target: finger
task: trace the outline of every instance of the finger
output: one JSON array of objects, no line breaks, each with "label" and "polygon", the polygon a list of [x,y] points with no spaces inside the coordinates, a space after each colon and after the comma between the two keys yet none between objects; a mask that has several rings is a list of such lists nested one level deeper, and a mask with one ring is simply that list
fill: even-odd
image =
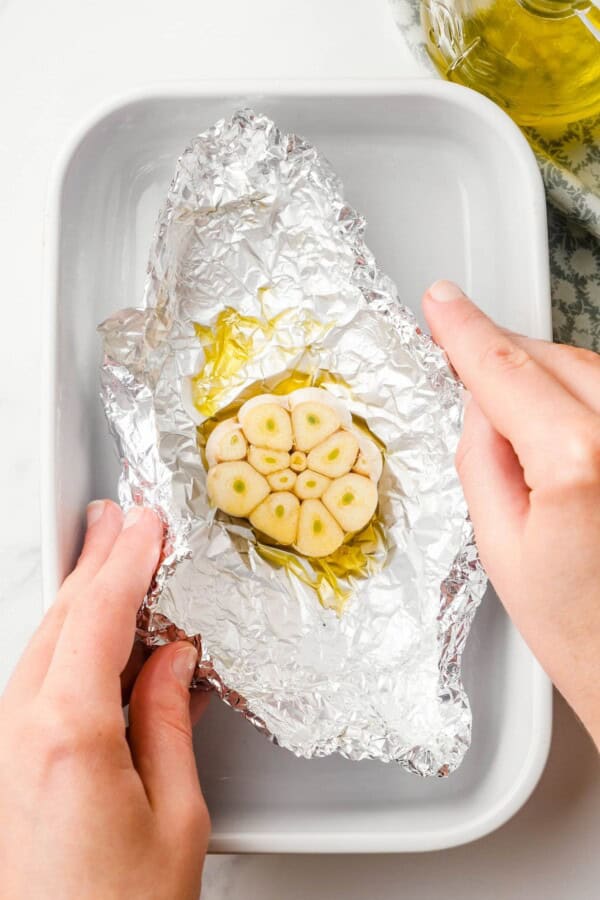
[{"label": "finger", "polygon": [[134,506],[127,514],[121,531],[107,560],[77,603],[70,606],[48,672],[45,687],[82,700],[100,696],[105,700],[113,700],[120,710],[121,698],[119,676],[125,667],[133,645],[137,612],[149,586],[159,558],[162,542],[162,525],[159,517],[152,510]]},{"label": "finger", "polygon": [[145,787],[151,805],[160,816],[178,818],[187,812],[207,816],[199,782],[193,749],[189,686],[197,660],[197,652],[194,646],[185,642],[177,642],[160,648],[148,660],[134,686],[129,709],[129,738],[133,761]]},{"label": "finger", "polygon": [[95,576],[107,559],[122,528],[123,522],[123,514],[121,508],[111,500],[104,499],[94,501],[88,505],[86,513],[87,524],[83,547],[75,567],[65,580],[59,592],[59,599],[63,594],[72,595]]},{"label": "finger", "polygon": [[196,726],[204,714],[209,704],[213,692],[199,689],[193,689],[190,694],[190,715],[192,727]]},{"label": "finger", "polygon": [[87,528],[82,551],[75,569],[64,582],[52,607],[48,610],[28,644],[6,688],[5,695],[23,699],[27,696],[31,696],[39,690],[47,671],[70,604],[77,601],[77,596],[92,579],[108,557],[122,526],[122,512],[116,504],[109,500],[99,500],[89,504],[87,511]]},{"label": "finger", "polygon": [[595,413],[600,414],[600,355],[593,351],[529,338],[519,334],[511,334],[512,339],[520,346],[535,360],[559,380],[564,387],[577,399]]},{"label": "finger", "polygon": [[133,645],[129,659],[120,677],[121,687],[121,701],[123,706],[126,706],[129,702],[132,690],[135,682],[144,664],[150,655],[150,648],[136,640]]},{"label": "finger", "polygon": [[458,287],[449,282],[436,282],[424,296],[423,307],[434,338],[446,351],[453,366],[494,428],[512,444],[525,472],[526,481],[531,487],[554,482],[557,476],[569,469],[578,449],[572,447],[572,434],[585,435],[598,429],[595,418],[558,380],[538,363],[505,332],[500,329],[460,291]]},{"label": "finger", "polygon": [[465,409],[464,427],[457,453],[456,464],[474,529],[477,543],[484,565],[494,581],[496,574],[493,570],[493,558],[515,559],[529,507],[529,490],[524,480],[522,468],[510,444],[494,429],[472,398]]}]

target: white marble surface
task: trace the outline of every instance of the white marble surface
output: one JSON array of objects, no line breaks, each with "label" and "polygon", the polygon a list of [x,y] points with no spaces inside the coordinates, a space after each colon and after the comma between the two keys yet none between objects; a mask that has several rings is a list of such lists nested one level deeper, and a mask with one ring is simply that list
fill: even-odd
[{"label": "white marble surface", "polygon": [[[2,95],[0,134],[0,246],[2,250],[2,326],[0,330],[0,487],[3,513],[0,540],[0,597],[1,625],[0,684],[4,681],[41,614],[39,514],[38,439],[41,330],[39,312],[48,295],[42,276],[43,220],[49,173],[59,150],[77,124],[94,106],[125,90],[163,81],[192,81],[199,78],[368,77],[417,76],[419,71],[395,30],[385,0],[178,0],[163,3],[158,0],[0,0],[0,79]],[[555,715],[555,734],[549,764],[539,786],[525,808],[500,831],[472,845],[436,854],[380,857],[212,857],[207,863],[203,896],[206,900],[326,898],[385,900],[402,896],[420,898],[587,900],[599,895],[600,869],[597,841],[600,828],[600,785],[596,753],[572,715],[559,700]]]}]

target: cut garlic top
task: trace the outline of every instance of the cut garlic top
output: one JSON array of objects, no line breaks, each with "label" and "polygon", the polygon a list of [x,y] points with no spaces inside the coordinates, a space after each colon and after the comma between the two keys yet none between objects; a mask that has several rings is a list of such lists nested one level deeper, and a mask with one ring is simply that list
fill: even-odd
[{"label": "cut garlic top", "polygon": [[303,388],[284,396],[268,394],[255,397],[243,404],[236,417],[221,422],[210,435],[206,447],[208,470],[207,489],[211,503],[229,515],[248,518],[257,531],[283,546],[292,546],[303,555],[314,558],[328,556],[340,547],[347,535],[361,530],[372,520],[377,504],[377,486],[382,470],[382,455],[375,442],[354,427],[350,413],[343,403],[321,388]]},{"label": "cut garlic top", "polygon": [[229,419],[216,426],[207,441],[206,452],[207,461],[209,466],[214,466],[217,462],[244,459],[247,452],[247,444],[239,422],[234,419]]}]

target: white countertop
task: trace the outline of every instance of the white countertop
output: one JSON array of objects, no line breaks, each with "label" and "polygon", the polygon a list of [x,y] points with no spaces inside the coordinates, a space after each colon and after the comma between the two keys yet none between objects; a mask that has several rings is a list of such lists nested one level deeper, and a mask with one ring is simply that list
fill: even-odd
[{"label": "white countertop", "polygon": [[[4,681],[41,614],[38,457],[40,325],[40,304],[47,302],[42,275],[43,218],[49,174],[58,152],[80,120],[109,97],[147,84],[205,79],[385,77],[418,76],[420,71],[395,29],[386,0],[212,0],[143,0],[53,0],[0,0],[0,73],[2,88],[2,121],[0,127],[0,243],[3,266],[2,327],[0,331],[0,414],[2,442],[0,481],[3,511],[0,539],[0,604],[2,611],[0,686]],[[600,778],[595,750],[560,699],[555,710],[555,736],[547,770],[527,806],[498,832],[472,845],[434,854],[379,857],[211,857],[207,863],[203,896],[208,900],[294,900],[311,896],[315,900],[390,900],[397,897],[526,900],[587,900],[597,896],[600,872],[597,844],[600,827]]]}]

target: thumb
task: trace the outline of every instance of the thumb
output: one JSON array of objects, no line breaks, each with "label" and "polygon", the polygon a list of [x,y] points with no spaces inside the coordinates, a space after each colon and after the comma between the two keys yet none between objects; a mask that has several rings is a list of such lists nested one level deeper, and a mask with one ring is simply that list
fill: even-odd
[{"label": "thumb", "polygon": [[144,784],[151,805],[158,814],[171,812],[179,819],[188,807],[190,813],[208,819],[200,787],[192,743],[189,686],[197,660],[197,650],[188,642],[178,642],[158,648],[144,665],[133,689],[129,709],[129,740],[134,764]]}]

